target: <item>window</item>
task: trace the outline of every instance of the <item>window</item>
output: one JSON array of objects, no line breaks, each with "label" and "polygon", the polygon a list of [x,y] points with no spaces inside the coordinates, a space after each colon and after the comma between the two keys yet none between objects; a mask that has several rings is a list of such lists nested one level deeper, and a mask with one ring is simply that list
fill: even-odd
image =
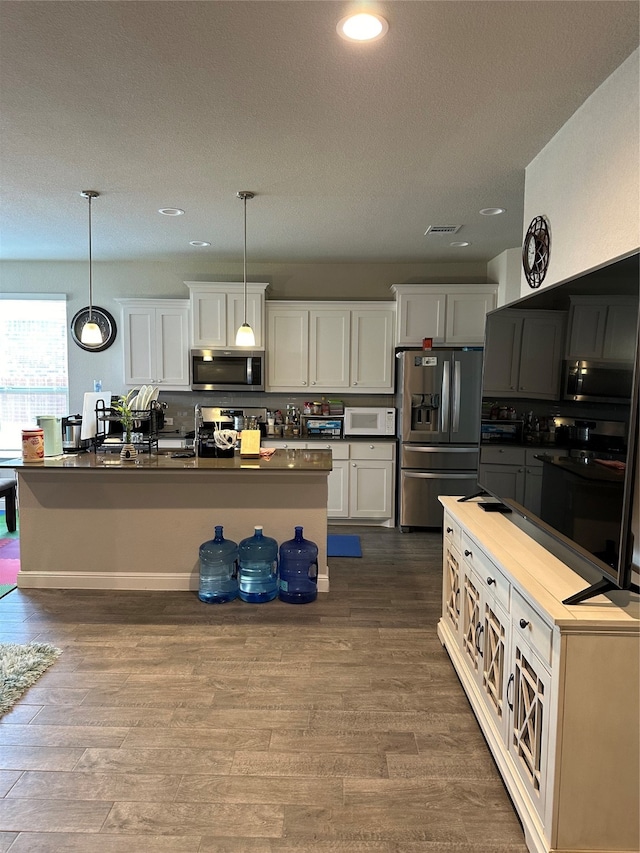
[{"label": "window", "polygon": [[62,416],[68,415],[68,369],[66,296],[59,294],[2,294],[0,298],[0,449],[16,451],[21,447],[21,430],[37,425],[37,417],[44,414]]}]

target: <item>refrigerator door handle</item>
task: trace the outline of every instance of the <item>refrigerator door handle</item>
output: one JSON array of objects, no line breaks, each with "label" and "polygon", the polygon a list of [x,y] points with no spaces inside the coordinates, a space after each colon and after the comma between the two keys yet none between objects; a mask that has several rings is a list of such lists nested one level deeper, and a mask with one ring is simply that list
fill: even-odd
[{"label": "refrigerator door handle", "polygon": [[450,366],[448,361],[443,361],[443,367],[442,380],[441,397],[442,403],[440,411],[441,411],[441,426],[440,431],[443,433],[447,433],[449,429],[449,420],[450,400],[449,391],[450,387],[449,372],[449,368]]},{"label": "refrigerator door handle", "polygon": [[452,432],[458,432],[460,427],[460,406],[461,384],[461,364],[458,360],[454,360],[453,390],[452,413]]},{"label": "refrigerator door handle", "polygon": [[423,479],[438,479],[442,480],[459,479],[468,479],[473,478],[474,472],[460,473],[436,472],[436,473],[416,471],[402,469],[402,474],[404,478]]}]

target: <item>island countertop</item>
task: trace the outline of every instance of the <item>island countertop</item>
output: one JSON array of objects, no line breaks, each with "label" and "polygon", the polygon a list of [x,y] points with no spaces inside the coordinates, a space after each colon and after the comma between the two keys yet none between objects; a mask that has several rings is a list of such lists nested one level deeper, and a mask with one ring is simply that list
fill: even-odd
[{"label": "island countertop", "polygon": [[0,467],[26,470],[96,470],[162,472],[190,470],[213,472],[249,471],[307,473],[320,472],[327,473],[332,470],[332,453],[326,449],[293,449],[278,449],[269,457],[242,457],[238,452],[227,458],[185,457],[184,452],[178,450],[139,454],[135,460],[121,460],[118,453],[82,452],[45,458],[39,462],[25,462],[20,458],[1,460]]}]

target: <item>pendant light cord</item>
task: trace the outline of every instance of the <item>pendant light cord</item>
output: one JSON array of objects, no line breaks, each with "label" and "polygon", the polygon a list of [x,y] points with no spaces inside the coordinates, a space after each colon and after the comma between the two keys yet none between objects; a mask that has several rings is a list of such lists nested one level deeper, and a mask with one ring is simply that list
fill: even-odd
[{"label": "pendant light cord", "polygon": [[243,198],[244,226],[244,254],[243,269],[244,291],[244,324],[247,325],[247,235],[246,212],[247,195],[245,194]]},{"label": "pendant light cord", "polygon": [[88,322],[92,323],[92,304],[93,300],[92,293],[93,289],[92,282],[92,196],[88,194],[88,236],[89,244],[88,248],[89,264],[89,313]]}]

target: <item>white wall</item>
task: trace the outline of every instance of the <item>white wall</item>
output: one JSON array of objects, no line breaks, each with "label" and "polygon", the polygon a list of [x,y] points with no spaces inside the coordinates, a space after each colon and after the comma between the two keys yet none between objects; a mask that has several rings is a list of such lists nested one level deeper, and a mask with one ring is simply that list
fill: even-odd
[{"label": "white wall", "polygon": [[487,281],[498,283],[497,307],[518,299],[520,295],[521,248],[514,248],[506,250],[488,262],[487,267]]},{"label": "white wall", "polygon": [[[523,235],[534,216],[543,215],[549,219],[551,234],[551,259],[543,287],[562,281],[578,273],[591,270],[636,251],[640,245],[640,173],[639,140],[640,115],[639,66],[640,50],[636,50],[584,103],[526,168]],[[521,295],[531,293],[523,274],[521,275]]]}]

